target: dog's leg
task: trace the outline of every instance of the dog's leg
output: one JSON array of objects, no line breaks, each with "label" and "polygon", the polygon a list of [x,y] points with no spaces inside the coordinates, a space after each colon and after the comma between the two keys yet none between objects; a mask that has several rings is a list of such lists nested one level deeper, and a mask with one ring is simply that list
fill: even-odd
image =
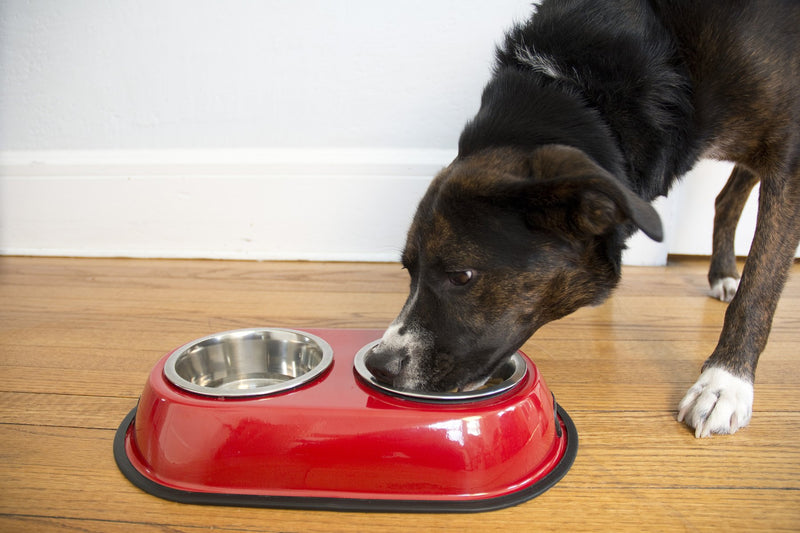
[{"label": "dog's leg", "polygon": [[717,197],[715,203],[715,213],[713,231],[713,246],[708,278],[710,289],[709,295],[724,302],[730,302],[735,294],[739,284],[739,274],[737,268],[734,249],[734,239],[737,225],[743,209],[754,186],[758,183],[759,179],[754,173],[742,166],[736,164],[726,184]]},{"label": "dog's leg", "polygon": [[726,312],[723,328],[717,347],[705,363],[700,377],[681,402],[677,419],[694,428],[696,437],[704,437],[714,433],[731,433],[748,424],[752,410],[754,374],[758,359],[766,344],[774,312],[800,239],[800,172],[795,169],[794,176],[773,176],[773,180],[762,180],[756,231],[738,290]]}]

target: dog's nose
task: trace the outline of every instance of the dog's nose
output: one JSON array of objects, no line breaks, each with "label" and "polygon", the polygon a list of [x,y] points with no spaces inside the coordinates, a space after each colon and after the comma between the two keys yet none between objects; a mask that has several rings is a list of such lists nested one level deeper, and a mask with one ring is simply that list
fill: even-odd
[{"label": "dog's nose", "polygon": [[407,356],[392,350],[387,350],[382,344],[378,344],[373,348],[368,357],[365,358],[364,363],[368,371],[374,375],[379,380],[387,384],[393,384],[396,377],[400,374],[404,367]]}]

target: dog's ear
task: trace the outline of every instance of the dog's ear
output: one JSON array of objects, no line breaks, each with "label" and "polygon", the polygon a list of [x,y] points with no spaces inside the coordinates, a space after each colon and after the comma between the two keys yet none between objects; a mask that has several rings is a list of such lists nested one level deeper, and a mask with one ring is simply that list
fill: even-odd
[{"label": "dog's ear", "polygon": [[[526,187],[526,200],[531,218],[541,223],[564,223],[578,231],[595,235],[607,233],[614,227],[630,220],[649,237],[659,242],[664,238],[660,217],[653,207],[635,194],[617,179],[598,165],[580,149],[559,145],[547,145],[536,150],[529,159],[530,171],[535,181]],[[551,219],[557,211],[566,219],[558,220]]]}]

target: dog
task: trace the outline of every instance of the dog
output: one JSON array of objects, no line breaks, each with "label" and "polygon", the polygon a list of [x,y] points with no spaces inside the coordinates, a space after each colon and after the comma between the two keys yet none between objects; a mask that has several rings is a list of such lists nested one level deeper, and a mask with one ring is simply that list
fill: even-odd
[{"label": "dog", "polygon": [[[756,363],[766,344],[776,306],[800,239],[800,2],[773,0],[604,0],[543,0],[527,22],[513,26],[497,49],[493,74],[482,95],[479,111],[466,125],[459,140],[457,157],[433,179],[414,214],[401,260],[410,275],[409,297],[366,363],[372,374],[400,389],[441,391],[476,389],[541,326],[588,305],[597,305],[609,296],[620,279],[621,254],[627,238],[639,229],[658,242],[663,236],[661,220],[649,202],[662,195],[703,156],[733,161],[736,165],[715,203],[712,257],[708,277],[713,297],[729,301],[719,342],[679,406],[677,419],[694,428],[697,437],[736,432],[751,420]],[[740,278],[733,250],[734,231],[749,192],[760,182],[757,229]]]}]

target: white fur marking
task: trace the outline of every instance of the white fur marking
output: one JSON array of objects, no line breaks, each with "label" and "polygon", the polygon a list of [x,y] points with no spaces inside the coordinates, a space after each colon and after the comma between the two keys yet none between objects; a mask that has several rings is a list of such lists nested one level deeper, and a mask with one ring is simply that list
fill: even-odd
[{"label": "white fur marking", "polygon": [[518,61],[530,67],[534,71],[554,79],[561,79],[573,81],[577,81],[577,72],[572,71],[574,75],[571,77],[566,74],[553,59],[543,54],[540,54],[521,43],[515,49],[515,56]]},{"label": "white fur marking", "polygon": [[[416,287],[415,291],[411,294],[400,314],[387,329],[382,337],[382,344],[391,349],[399,349],[409,344],[409,342],[413,342],[408,334],[409,333],[404,323],[409,309],[413,308],[418,298],[419,291],[419,287]],[[403,333],[399,332],[402,328],[407,330]]]},{"label": "white fur marking", "polygon": [[737,292],[740,280],[732,277],[726,277],[715,281],[709,292],[709,296],[724,302],[730,302]]},{"label": "white fur marking", "polygon": [[707,437],[713,434],[732,434],[738,429],[747,425],[751,417],[754,391],[752,383],[733,375],[725,369],[717,367],[710,367],[702,372],[698,380],[688,391],[679,406],[678,421],[683,421],[695,430],[696,438]]},{"label": "white fur marking", "polygon": [[[393,385],[399,388],[412,389],[420,387],[424,382],[424,372],[421,367],[423,359],[422,354],[431,347],[430,336],[426,332],[413,328],[409,328],[399,323],[394,323],[385,331],[381,344],[385,344],[387,348],[405,352],[407,356],[400,374],[396,378]],[[406,328],[404,333],[400,333],[400,328]]]},{"label": "white fur marking", "polygon": [[533,52],[520,44],[516,49],[516,57],[520,62],[525,64],[530,67],[535,71],[555,79],[563,78],[564,77],[553,60],[545,56]]},{"label": "white fur marking", "polygon": [[425,333],[408,327],[404,332],[400,333],[401,329],[405,328],[402,323],[393,323],[387,329],[382,337],[381,342],[387,349],[396,350],[407,350],[409,354],[424,351],[430,344],[428,337]]},{"label": "white fur marking", "polygon": [[429,332],[405,324],[406,316],[416,303],[419,289],[417,288],[408,301],[399,315],[383,334],[381,344],[390,350],[404,351],[409,355],[401,374],[393,385],[398,387],[412,389],[424,383],[423,372],[421,365],[423,359],[422,354],[431,349],[433,342]]}]

